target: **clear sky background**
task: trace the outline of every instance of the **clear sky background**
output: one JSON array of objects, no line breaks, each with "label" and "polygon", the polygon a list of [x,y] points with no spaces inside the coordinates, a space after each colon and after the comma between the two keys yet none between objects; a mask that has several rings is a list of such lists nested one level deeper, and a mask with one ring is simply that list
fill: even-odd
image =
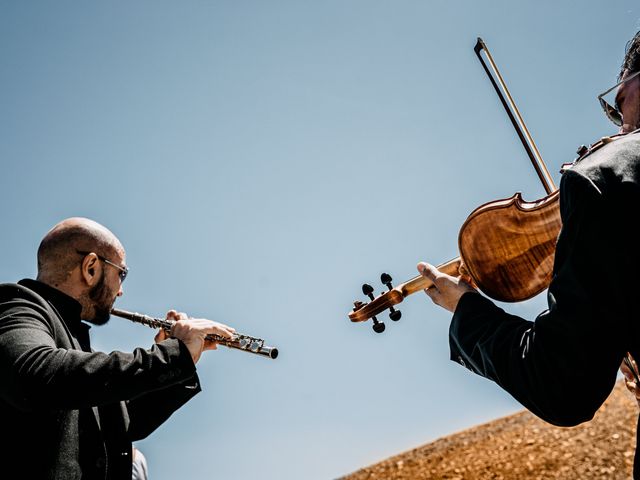
[{"label": "clear sky background", "polygon": [[[448,360],[448,313],[432,305],[422,293],[410,297],[400,306],[404,317],[379,336],[366,324],[351,324],[346,316],[365,281],[380,289],[379,274],[388,271],[398,283],[414,276],[417,261],[443,262],[457,255],[457,233],[466,216],[479,204],[521,191],[529,201],[545,194],[473,50],[477,35],[486,40],[556,181],[560,164],[574,160],[576,148],[615,131],[600,111],[595,95],[614,84],[626,42],[640,27],[638,1],[309,1],[200,1],[24,2],[0,1],[0,219],[3,226],[0,277],[5,282],[35,276],[35,253],[40,239],[59,219],[85,215],[109,227],[125,243],[131,272],[117,306],[158,316],[173,308],[230,324],[281,349],[276,361],[222,348],[204,355],[197,367],[205,390],[138,446],[147,455],[152,480],[187,478],[331,479],[438,438],[522,409],[512,398],[492,383]],[[152,344],[153,330],[115,318],[106,326],[91,330],[95,349],[127,351]],[[546,305],[543,294],[508,309],[532,320]]]}]

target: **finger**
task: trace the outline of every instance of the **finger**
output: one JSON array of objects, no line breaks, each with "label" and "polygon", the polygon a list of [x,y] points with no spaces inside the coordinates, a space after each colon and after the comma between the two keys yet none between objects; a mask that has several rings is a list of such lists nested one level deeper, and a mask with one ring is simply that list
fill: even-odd
[{"label": "finger", "polygon": [[215,324],[217,325],[212,325],[210,328],[210,333],[217,334],[226,338],[231,338],[235,332],[235,330],[225,325],[219,324]]},{"label": "finger", "polygon": [[223,324],[216,322],[219,327],[224,330],[232,334],[236,332],[235,328],[232,327],[225,324]]},{"label": "finger", "polygon": [[221,323],[206,319],[192,319],[192,322],[196,322],[204,328],[206,328],[208,333],[212,333],[220,335],[228,338],[233,336],[236,331],[233,327]]},{"label": "finger", "polygon": [[206,319],[201,319],[198,318],[194,319],[189,319],[189,323],[192,327],[197,328],[203,331],[203,332],[217,334],[227,337],[231,337],[235,333],[235,329],[227,325],[221,323]]},{"label": "finger", "polygon": [[172,309],[167,312],[166,318],[168,319],[175,320],[184,320],[189,319],[188,315],[187,314],[183,312],[179,312],[173,309]]},{"label": "finger", "polygon": [[423,276],[431,280],[435,286],[436,280],[443,274],[438,271],[435,267],[425,262],[420,262],[417,266],[419,273]]},{"label": "finger", "polygon": [[157,343],[158,343],[167,339],[168,338],[168,334],[167,333],[164,329],[160,329],[157,333],[154,338],[154,342]]}]

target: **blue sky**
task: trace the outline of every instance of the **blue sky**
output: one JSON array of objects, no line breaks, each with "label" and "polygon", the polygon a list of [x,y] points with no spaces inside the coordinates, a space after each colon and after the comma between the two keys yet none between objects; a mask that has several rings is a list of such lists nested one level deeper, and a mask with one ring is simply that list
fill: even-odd
[{"label": "blue sky", "polygon": [[[600,111],[595,96],[614,84],[627,40],[640,28],[640,7],[633,1],[556,2],[335,1],[141,2],[0,2],[0,129],[2,250],[0,276],[5,282],[35,276],[35,252],[42,235],[63,217],[87,216],[109,227],[125,244],[131,272],[118,306],[158,316],[173,308],[227,323],[278,346],[282,355],[275,361],[224,349],[206,354],[198,365],[204,391],[139,446],[148,458],[152,478],[331,479],[440,437],[522,408],[499,388],[448,360],[448,313],[430,304],[421,293],[402,303],[403,319],[377,336],[367,324],[351,324],[346,316],[365,281],[380,289],[379,274],[386,270],[397,283],[414,276],[417,261],[439,263],[457,255],[457,231],[468,214],[479,204],[521,191],[527,200],[545,195],[473,51],[477,35],[485,38],[556,181],[560,164],[573,160],[576,148],[615,131]],[[153,330],[114,318],[107,326],[93,329],[92,341],[96,349],[127,351],[152,344]],[[532,320],[546,305],[544,296],[506,308]]]}]

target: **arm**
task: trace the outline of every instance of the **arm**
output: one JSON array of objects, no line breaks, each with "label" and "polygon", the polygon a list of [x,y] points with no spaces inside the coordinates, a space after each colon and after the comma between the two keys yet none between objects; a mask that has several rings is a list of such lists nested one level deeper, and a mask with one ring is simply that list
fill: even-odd
[{"label": "arm", "polygon": [[197,374],[181,383],[148,393],[127,402],[127,409],[130,421],[128,429],[128,434],[131,441],[142,440],[154,431],[176,411],[202,390],[199,381]]},{"label": "arm", "polygon": [[535,414],[556,425],[573,425],[590,419],[612,389],[620,362],[625,352],[626,307],[629,303],[627,277],[618,271],[630,248],[625,223],[616,213],[621,206],[614,194],[606,199],[590,181],[578,173],[570,171],[563,176],[561,190],[561,208],[563,227],[557,246],[553,280],[548,291],[549,309],[532,322],[508,314],[481,295],[455,284],[449,278],[437,279],[434,302],[451,305],[455,311],[450,329],[451,358],[465,364],[473,371],[494,381]]},{"label": "arm", "polygon": [[[194,396],[201,391],[198,375],[194,374],[191,378],[178,384],[169,386],[161,390],[150,392],[127,402],[127,409],[130,421],[128,428],[128,434],[131,441],[141,440],[145,438],[163,423],[178,409]],[[195,364],[198,360],[203,349],[216,349],[216,344],[203,338],[196,337],[187,347],[191,346],[190,351]],[[171,309],[167,314],[167,319],[178,320],[187,320],[189,316]],[[155,343],[161,343],[170,337],[165,330],[160,329],[155,338]],[[185,322],[180,322],[177,326],[185,328],[189,326]]]},{"label": "arm", "polygon": [[24,301],[0,314],[0,375],[3,379],[3,388],[0,394],[5,400],[21,409],[44,408],[78,408],[103,404],[128,399],[181,382],[193,376],[195,372],[195,366],[188,348],[177,339],[168,339],[147,350],[139,348],[132,353],[114,352],[107,354],[99,352],[93,353],[58,347],[55,338],[54,326],[42,311],[28,301]]}]

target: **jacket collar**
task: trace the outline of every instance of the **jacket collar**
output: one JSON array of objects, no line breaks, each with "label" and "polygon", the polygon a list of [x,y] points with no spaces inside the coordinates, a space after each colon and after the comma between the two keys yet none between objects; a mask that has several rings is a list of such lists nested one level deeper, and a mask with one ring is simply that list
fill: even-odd
[{"label": "jacket collar", "polygon": [[61,291],[45,283],[36,280],[28,279],[23,279],[17,283],[35,292],[49,302],[52,307],[56,310],[63,320],[72,331],[76,332],[80,329],[87,329],[88,325],[81,323],[81,318],[82,306],[78,301]]}]

